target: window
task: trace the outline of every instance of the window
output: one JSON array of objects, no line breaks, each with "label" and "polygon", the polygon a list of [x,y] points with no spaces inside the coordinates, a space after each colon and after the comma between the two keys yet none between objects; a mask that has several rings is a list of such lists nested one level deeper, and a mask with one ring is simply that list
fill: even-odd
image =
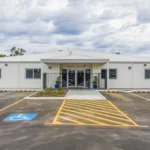
[{"label": "window", "polygon": [[117,77],[117,70],[115,69],[109,69],[109,79],[116,79]]},{"label": "window", "polygon": [[40,79],[41,77],[41,69],[26,69],[26,78],[29,79],[34,79],[32,78],[36,79]]},{"label": "window", "polygon": [[146,69],[145,72],[145,79],[150,79],[150,69]]},{"label": "window", "polygon": [[41,69],[34,69],[34,78],[36,79],[40,79],[41,77]]},{"label": "window", "polygon": [[31,69],[27,69],[26,72],[26,78],[33,78],[33,70]]},{"label": "window", "polygon": [[0,70],[0,79],[1,77],[1,68]]},{"label": "window", "polygon": [[107,70],[103,69],[101,71],[101,78],[103,79],[107,79]]}]

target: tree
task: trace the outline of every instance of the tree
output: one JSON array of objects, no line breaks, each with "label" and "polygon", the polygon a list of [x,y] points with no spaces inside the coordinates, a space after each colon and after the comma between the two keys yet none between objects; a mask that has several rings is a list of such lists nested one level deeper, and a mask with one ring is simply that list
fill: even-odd
[{"label": "tree", "polygon": [[11,52],[10,56],[13,56],[24,55],[26,52],[27,51],[21,48],[12,47],[10,51]]},{"label": "tree", "polygon": [[7,55],[1,54],[0,53],[0,57],[5,57]]},{"label": "tree", "polygon": [[122,54],[120,52],[116,52],[115,54],[120,54],[118,55]]}]

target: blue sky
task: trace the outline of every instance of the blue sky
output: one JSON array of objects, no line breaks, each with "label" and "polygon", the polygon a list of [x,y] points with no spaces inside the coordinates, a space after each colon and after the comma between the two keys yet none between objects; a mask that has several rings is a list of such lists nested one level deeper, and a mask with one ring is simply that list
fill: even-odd
[{"label": "blue sky", "polygon": [[124,54],[134,54],[144,56],[150,56],[150,0],[80,0],[11,0],[0,0],[0,53],[7,53],[7,50],[14,46],[26,49],[28,53],[38,53],[47,52],[52,50],[65,49],[69,49],[98,50],[102,52],[108,52],[112,53],[116,52],[120,52]]}]

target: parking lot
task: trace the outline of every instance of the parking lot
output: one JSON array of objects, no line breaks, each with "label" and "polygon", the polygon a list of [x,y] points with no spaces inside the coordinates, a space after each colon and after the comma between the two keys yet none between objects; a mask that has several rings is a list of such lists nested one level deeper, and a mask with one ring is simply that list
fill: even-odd
[{"label": "parking lot", "polygon": [[[101,150],[99,149],[108,150],[142,150],[140,149],[149,150],[150,148],[150,102],[139,97],[132,95],[128,93],[102,93],[107,99],[107,101],[89,101],[59,100],[23,100],[21,99],[33,93],[23,93],[13,92],[0,95],[0,117],[0,149],[43,149],[47,150],[51,149],[56,150],[60,149],[63,150],[77,150]],[[31,121],[2,121],[7,117],[12,114],[17,114],[30,113],[35,113],[38,115]],[[150,93],[146,93],[145,97],[150,97]]]}]

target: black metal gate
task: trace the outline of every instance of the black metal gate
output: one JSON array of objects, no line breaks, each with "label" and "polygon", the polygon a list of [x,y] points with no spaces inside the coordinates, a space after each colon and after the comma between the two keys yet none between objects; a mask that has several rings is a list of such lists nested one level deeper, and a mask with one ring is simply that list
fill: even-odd
[{"label": "black metal gate", "polygon": [[77,88],[86,89],[90,88],[101,89],[107,89],[107,73],[106,71],[102,71],[102,73],[89,73],[77,72],[79,73],[72,72],[66,73],[68,72],[56,73],[44,73],[43,76],[43,88],[55,88],[55,85],[58,84],[59,84],[59,87],[66,88],[72,88],[76,89]]}]

